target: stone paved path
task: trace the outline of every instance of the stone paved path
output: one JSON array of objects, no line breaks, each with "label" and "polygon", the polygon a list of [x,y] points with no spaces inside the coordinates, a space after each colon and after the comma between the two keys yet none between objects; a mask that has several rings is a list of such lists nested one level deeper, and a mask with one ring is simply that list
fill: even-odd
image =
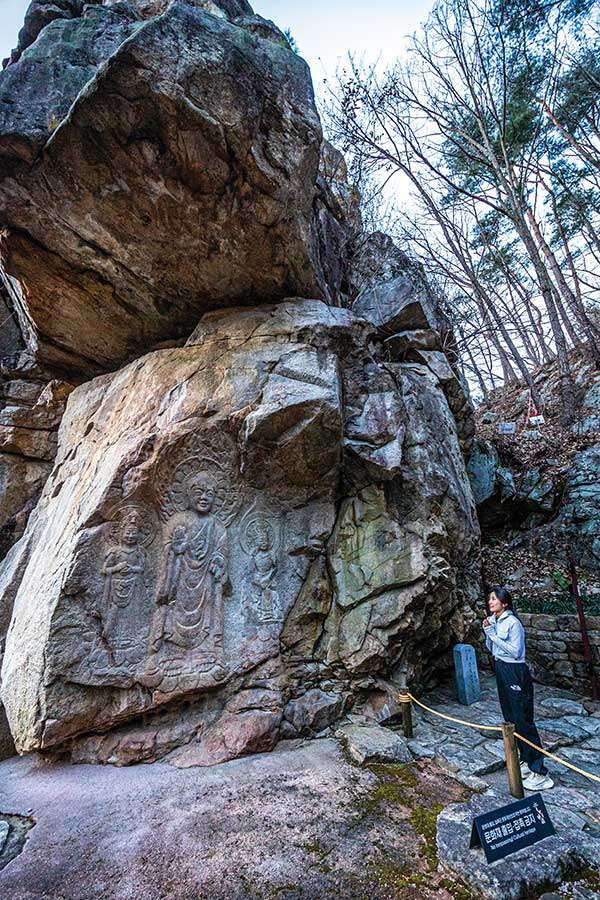
[{"label": "stone paved path", "polygon": [[[413,753],[443,760],[449,768],[464,775],[481,777],[487,785],[504,783],[506,779],[502,738],[493,732],[483,730],[479,731],[446,721],[414,706],[415,738],[408,743]],[[545,748],[600,777],[600,704],[596,704],[596,710],[590,700],[583,700],[566,691],[536,684],[535,693],[535,708],[536,720]],[[451,685],[436,689],[434,695],[420,697],[426,704],[448,715],[487,725],[497,725],[503,721],[493,677],[482,677],[482,700],[469,706],[464,706],[458,703]],[[584,788],[589,794],[590,804],[600,802],[600,783],[589,780],[548,759],[547,766],[556,784],[569,789]]]},{"label": "stone paved path", "polygon": [[[490,897],[507,900],[548,881],[555,882],[562,869],[575,869],[582,863],[600,867],[600,783],[588,779],[549,759],[547,765],[556,787],[543,792],[543,796],[557,831],[557,836],[490,866],[485,863],[482,851],[468,851],[468,839],[473,815],[513,801],[508,789],[502,739],[492,732],[474,729],[443,720],[416,707],[414,712],[415,736],[408,745],[417,758],[426,755],[479,793],[469,804],[446,808],[438,820],[438,847],[442,864],[467,876],[467,880]],[[545,748],[600,777],[600,707],[560,689],[536,685],[535,698],[536,721]],[[452,686],[437,689],[433,695],[420,697],[426,704],[447,714],[482,724],[499,724],[502,718],[493,677],[483,677],[481,701],[466,707],[458,703]],[[592,872],[591,887],[582,883],[552,897],[600,898],[600,881]]]}]

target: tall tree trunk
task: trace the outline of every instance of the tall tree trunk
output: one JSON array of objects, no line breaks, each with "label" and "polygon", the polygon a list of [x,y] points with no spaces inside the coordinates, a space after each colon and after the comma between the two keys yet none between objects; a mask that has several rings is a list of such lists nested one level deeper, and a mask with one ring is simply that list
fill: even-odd
[{"label": "tall tree trunk", "polygon": [[554,192],[547,188],[551,201],[556,225],[563,247],[574,285],[574,300],[575,306],[578,311],[581,324],[597,368],[600,368],[600,348],[598,344],[599,332],[588,316],[583,303],[579,280],[567,237],[562,224]]},{"label": "tall tree trunk", "polygon": [[467,356],[472,370],[476,378],[483,396],[484,400],[487,400],[489,393],[481,372],[480,367],[476,365],[469,343],[466,339],[463,331],[459,323],[457,323],[457,330],[463,349],[464,354]]},{"label": "tall tree trunk", "polygon": [[487,372],[490,382],[492,391],[496,389],[496,380],[493,369],[493,361],[490,348],[492,344],[491,337],[487,334],[485,334],[485,342],[481,352],[483,358],[486,364]]},{"label": "tall tree trunk", "polygon": [[566,310],[563,303],[559,292],[554,283],[551,283],[552,292],[557,310],[564,327],[565,331],[573,346],[578,346],[581,342],[581,336],[574,330],[573,323]]},{"label": "tall tree trunk", "polygon": [[540,362],[538,350],[534,347],[529,335],[528,328],[524,322],[517,302],[513,294],[513,290],[510,281],[506,280],[506,283],[511,302],[511,307],[503,300],[503,304],[508,313],[511,317],[517,329],[519,336],[532,363],[536,364]]},{"label": "tall tree trunk", "polygon": [[512,366],[505,350],[498,338],[496,325],[493,320],[493,316],[488,308],[489,301],[483,300],[483,293],[480,287],[477,292],[477,300],[484,325],[485,325],[489,341],[494,348],[498,357],[502,370],[504,383],[510,384],[518,379]]},{"label": "tall tree trunk", "polygon": [[[546,343],[543,329],[542,316],[541,311],[526,297],[525,305],[530,323],[534,332],[537,336],[537,340],[541,350],[543,362],[550,362],[554,357]],[[538,315],[534,316],[534,311]]]},{"label": "tall tree trunk", "polygon": [[[597,344],[596,335],[581,301],[569,287],[556,257],[547,243],[531,210],[527,211],[537,242],[548,262],[553,273],[561,295],[569,311],[581,329],[589,344],[597,368],[600,368],[600,350]],[[575,280],[578,285],[577,275]]]},{"label": "tall tree trunk", "polygon": [[[480,228],[480,234],[484,241],[486,248],[493,256],[496,261],[503,270],[507,286],[513,302],[513,306],[517,309],[513,296],[513,288],[520,297],[527,309],[531,324],[534,325],[531,312],[531,302],[528,297],[526,291],[520,287],[518,280],[507,263],[502,253],[497,252],[496,248],[492,246],[486,236],[485,229],[481,228],[481,223],[477,215],[476,209],[473,207],[473,213]],[[541,322],[541,313],[539,319],[539,330],[534,326],[534,332],[537,336],[541,346],[543,357],[549,361],[552,358],[545,343],[543,329]],[[526,343],[526,329],[524,329],[522,337],[524,337],[524,343]],[[536,360],[536,354],[532,353],[532,359]]]},{"label": "tall tree trunk", "polygon": [[600,158],[597,154],[591,153],[559,122],[546,101],[540,98],[535,99],[540,104],[555,126],[578,154],[590,164],[593,168],[600,169]]},{"label": "tall tree trunk", "polygon": [[[503,320],[493,303],[482,290],[478,282],[474,287],[484,307],[489,314],[509,351],[513,361],[519,370],[525,382],[530,389],[537,406],[539,408],[541,404],[540,397],[534,384],[529,370],[506,328]],[[513,378],[510,380],[516,380],[513,370]]]},{"label": "tall tree trunk", "polygon": [[521,210],[516,211],[514,224],[526,248],[535,270],[537,279],[547,312],[557,351],[559,366],[563,412],[562,419],[564,425],[570,425],[575,417],[576,408],[575,391],[572,376],[566,340],[559,318],[559,314],[553,296],[553,287],[529,229]]}]

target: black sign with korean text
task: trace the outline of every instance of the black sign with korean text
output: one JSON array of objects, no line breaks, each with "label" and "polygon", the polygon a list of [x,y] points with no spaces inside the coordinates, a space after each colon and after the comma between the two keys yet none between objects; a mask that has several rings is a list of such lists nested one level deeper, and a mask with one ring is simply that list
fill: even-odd
[{"label": "black sign with korean text", "polygon": [[555,834],[555,830],[553,826],[541,795],[537,793],[474,818],[471,835],[470,848],[482,845],[488,864]]}]

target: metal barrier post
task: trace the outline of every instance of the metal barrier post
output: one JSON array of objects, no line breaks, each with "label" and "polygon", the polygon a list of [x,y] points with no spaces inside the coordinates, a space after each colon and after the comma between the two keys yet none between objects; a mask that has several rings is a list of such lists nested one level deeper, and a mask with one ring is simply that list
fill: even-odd
[{"label": "metal barrier post", "polygon": [[502,723],[502,730],[507,769],[509,788],[511,795],[518,799],[522,799],[524,795],[521,773],[515,738],[515,725],[512,723]]},{"label": "metal barrier post", "polygon": [[594,665],[594,658],[589,638],[585,613],[578,585],[577,571],[573,554],[570,549],[568,555],[570,567],[572,594],[575,600],[579,621],[582,640],[582,645],[585,661],[586,668],[589,674],[591,686],[591,696],[593,701],[598,701],[598,687]]}]

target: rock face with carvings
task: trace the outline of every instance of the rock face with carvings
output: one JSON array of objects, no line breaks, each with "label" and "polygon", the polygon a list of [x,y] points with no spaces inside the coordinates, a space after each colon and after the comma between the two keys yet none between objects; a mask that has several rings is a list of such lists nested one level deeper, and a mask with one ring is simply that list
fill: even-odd
[{"label": "rock face with carvings", "polygon": [[244,0],[131,0],[90,4],[35,0],[0,82],[0,205],[3,303],[12,322],[0,345],[0,523],[5,557],[0,573],[1,697],[17,749],[120,765],[163,758],[180,767],[205,765],[272,748],[280,738],[320,734],[350,712],[381,721],[396,711],[395,693],[403,676],[428,681],[449,664],[451,646],[469,635],[478,583],[478,527],[462,454],[471,442],[471,407],[456,371],[450,331],[420,269],[383,234],[363,235],[358,198],[340,154],[323,140],[308,69],[275,25],[255,15]]},{"label": "rock face with carvings", "polygon": [[72,392],[62,424],[56,464],[5,577],[15,605],[3,670],[2,695],[19,751],[70,746],[74,758],[126,762],[166,755],[177,765],[202,764],[273,745],[281,734],[320,732],[346,709],[378,701],[404,665],[417,677],[464,635],[470,621],[464,607],[476,580],[477,532],[470,493],[453,421],[441,384],[423,365],[390,361],[372,323],[318,301],[290,300],[276,307],[219,312],[205,316],[185,347],[156,351],[112,375],[101,376]]}]

